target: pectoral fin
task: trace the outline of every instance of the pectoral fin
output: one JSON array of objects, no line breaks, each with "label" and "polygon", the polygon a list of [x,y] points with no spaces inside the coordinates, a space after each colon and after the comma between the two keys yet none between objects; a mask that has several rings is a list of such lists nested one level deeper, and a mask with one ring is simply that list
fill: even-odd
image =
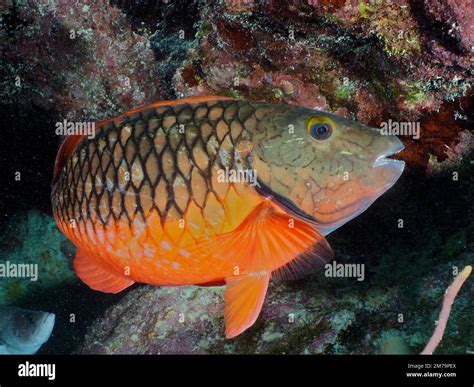
[{"label": "pectoral fin", "polygon": [[89,256],[83,250],[78,249],[73,263],[75,271],[79,278],[92,289],[107,293],[118,293],[130,286],[134,284],[134,281],[111,273],[99,265],[94,258]]},{"label": "pectoral fin", "polygon": [[259,314],[263,304],[267,290],[270,277],[270,273],[266,272],[261,272],[226,278],[226,286],[224,294],[225,302],[225,310],[224,310],[226,329],[226,337],[229,339],[238,335],[254,324]]},{"label": "pectoral fin", "polygon": [[[225,257],[226,262],[231,262],[232,266],[248,273],[274,271],[286,265],[304,252],[311,251],[312,255],[306,255],[293,264],[290,269],[286,268],[282,271],[288,275],[281,277],[290,278],[310,273],[313,268],[318,266],[318,261],[325,262],[332,257],[332,251],[324,237],[310,224],[283,212],[269,201],[264,201],[253,209],[241,224],[232,231],[200,242],[190,250],[194,256],[205,256]],[[294,275],[287,274],[295,272]]]}]

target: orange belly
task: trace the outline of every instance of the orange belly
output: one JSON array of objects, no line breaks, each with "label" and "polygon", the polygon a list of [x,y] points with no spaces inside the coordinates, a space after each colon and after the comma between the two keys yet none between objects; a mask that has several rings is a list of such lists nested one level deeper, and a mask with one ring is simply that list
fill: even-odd
[{"label": "orange belly", "polygon": [[[204,210],[192,204],[181,219],[173,219],[169,217],[163,222],[157,212],[151,211],[145,214],[145,220],[139,215],[132,220],[131,227],[125,222],[112,220],[103,227],[99,224],[85,221],[71,226],[57,219],[59,227],[74,244],[99,260],[103,267],[119,276],[124,276],[136,282],[158,285],[177,285],[196,284],[220,280],[233,274],[236,269],[237,261],[232,260],[232,251],[226,256],[217,256],[203,252],[199,246],[217,236],[233,231],[264,198],[258,195],[252,187],[248,185],[229,183],[228,189],[221,203],[218,199],[209,198]],[[244,273],[246,268],[238,267]]]}]

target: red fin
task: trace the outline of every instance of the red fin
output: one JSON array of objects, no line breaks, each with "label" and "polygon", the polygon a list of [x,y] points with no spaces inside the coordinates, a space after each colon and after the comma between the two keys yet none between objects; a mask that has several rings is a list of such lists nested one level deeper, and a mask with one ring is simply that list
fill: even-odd
[{"label": "red fin", "polygon": [[[232,231],[199,243],[193,253],[197,255],[212,255],[218,257],[225,257],[226,261],[239,268],[240,274],[259,272],[271,272],[287,264],[302,253],[308,251],[315,243],[318,247],[315,259],[327,260],[332,257],[332,251],[323,236],[310,224],[298,218],[292,216],[284,212],[270,201],[266,200],[258,205],[236,229]],[[297,270],[300,275],[306,267],[304,259],[292,265],[299,270]]]},{"label": "red fin", "polygon": [[321,237],[315,244],[285,265],[272,272],[272,279],[281,280],[295,280],[300,279],[311,273],[315,272],[328,262],[334,258],[334,254],[330,246],[324,237]]},{"label": "red fin", "polygon": [[226,287],[224,292],[225,308],[226,337],[229,339],[238,335],[254,324],[261,310],[268,287],[270,277],[270,273],[266,272],[262,272],[239,276],[226,278]]},{"label": "red fin", "polygon": [[132,280],[118,276],[109,272],[104,269],[85,253],[82,250],[78,249],[73,263],[75,271],[79,278],[92,289],[107,293],[118,293],[135,283]]}]

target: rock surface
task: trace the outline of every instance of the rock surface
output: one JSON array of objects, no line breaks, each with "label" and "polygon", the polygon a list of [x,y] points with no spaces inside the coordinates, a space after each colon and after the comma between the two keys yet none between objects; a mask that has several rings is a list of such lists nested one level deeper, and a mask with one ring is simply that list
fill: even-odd
[{"label": "rock surface", "polygon": [[26,110],[36,106],[55,114],[59,120],[66,119],[78,121],[104,119],[110,114],[119,113],[121,109],[142,105],[160,98],[160,80],[156,73],[154,56],[146,37],[134,32],[121,11],[102,1],[34,1],[29,3],[5,2],[1,7],[3,24],[0,31],[1,35],[2,60],[1,73],[4,84],[2,95],[3,102],[13,101]]},{"label": "rock surface", "polygon": [[413,167],[425,168],[432,162],[460,156],[446,153],[446,146],[453,150],[461,141],[472,147],[474,142],[468,129],[472,122],[468,112],[472,111],[472,73],[474,38],[471,26],[474,19],[474,11],[468,2],[432,0],[402,2],[308,1],[253,1],[133,2],[116,0],[109,2],[32,2],[28,6],[6,2],[2,7],[2,53],[3,103],[16,103],[26,112],[34,107],[47,111],[58,120],[99,120],[159,99],[205,94],[223,95],[249,99],[291,103],[333,112],[376,126],[391,119],[395,121],[420,121],[422,134],[419,139],[403,136],[407,148],[403,156]]},{"label": "rock surface", "polygon": [[183,95],[204,94],[221,94],[250,99],[296,104],[328,111],[356,119],[376,127],[390,119],[399,122],[420,121],[422,136],[418,139],[402,136],[407,147],[402,157],[410,163],[410,167],[424,169],[434,160],[446,160],[446,146],[453,149],[459,142],[468,143],[471,149],[474,142],[469,131],[472,119],[465,114],[473,110],[472,99],[465,96],[472,95],[473,32],[469,26],[474,18],[474,10],[466,4],[426,0],[422,2],[380,1],[363,2],[345,1],[332,2],[320,1],[306,2],[294,1],[238,2],[228,1],[202,7],[197,46],[175,75],[175,89]]}]

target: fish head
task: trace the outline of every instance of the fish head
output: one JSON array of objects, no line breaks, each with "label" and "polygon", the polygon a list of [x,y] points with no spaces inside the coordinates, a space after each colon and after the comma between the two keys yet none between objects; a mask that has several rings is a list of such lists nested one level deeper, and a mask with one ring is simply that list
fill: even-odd
[{"label": "fish head", "polygon": [[277,110],[276,114],[266,116],[262,121],[261,134],[255,147],[253,165],[265,189],[271,192],[289,209],[313,222],[321,233],[326,235],[365,211],[370,205],[396,182],[404,170],[404,162],[388,158],[404,148],[402,142],[395,136],[382,134],[380,130],[329,113],[297,107],[287,106]]},{"label": "fish head", "polygon": [[18,353],[35,353],[50,337],[54,327],[55,321],[55,315],[47,312],[27,310],[18,308],[11,308],[10,313],[9,324],[2,333],[2,341]]}]

